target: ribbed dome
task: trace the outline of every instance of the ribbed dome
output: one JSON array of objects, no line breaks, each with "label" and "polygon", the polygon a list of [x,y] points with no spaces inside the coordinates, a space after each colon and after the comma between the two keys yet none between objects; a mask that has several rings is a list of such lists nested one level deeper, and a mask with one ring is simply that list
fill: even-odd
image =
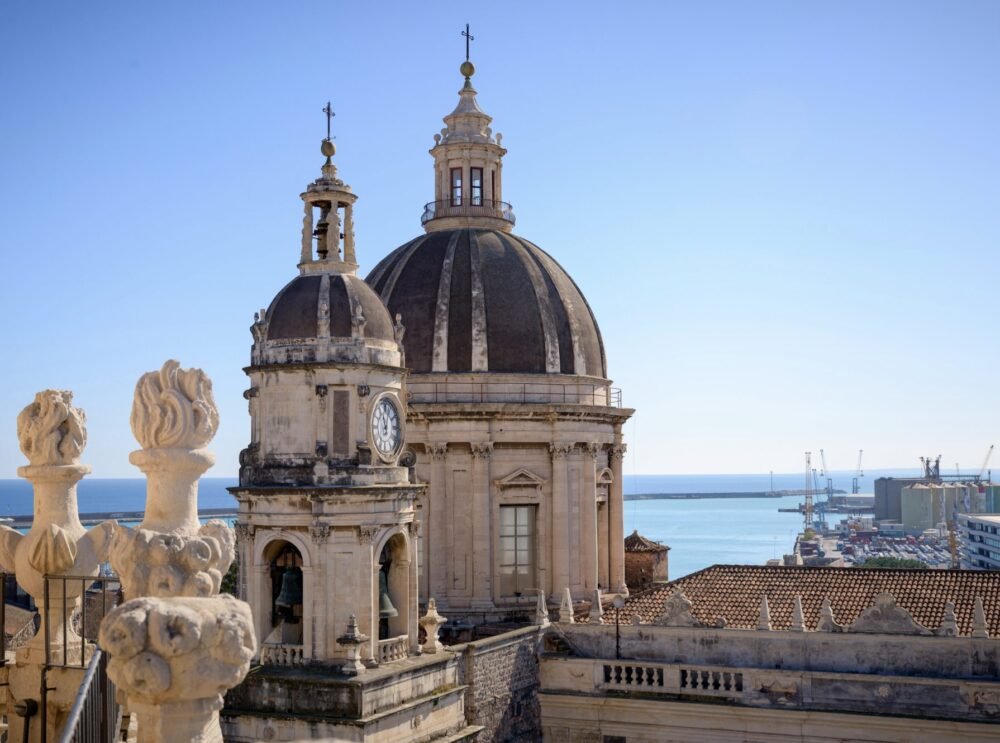
[{"label": "ribbed dome", "polygon": [[[392,341],[394,337],[391,319],[383,303],[367,284],[356,276],[347,274],[329,275],[329,288],[325,303],[329,309],[329,333],[331,337],[352,338],[352,319],[360,312],[364,319],[364,338]],[[296,277],[277,294],[266,313],[268,319],[267,340],[314,338],[318,335],[321,304],[321,291],[325,275],[308,274]]]},{"label": "ribbed dome", "polygon": [[514,235],[487,229],[459,229],[430,232],[405,244],[383,259],[366,279],[393,314],[399,313],[406,328],[404,340],[407,366],[417,372],[488,372],[577,374],[606,378],[606,365],[603,344],[596,320],[580,290],[557,262],[534,244]]}]

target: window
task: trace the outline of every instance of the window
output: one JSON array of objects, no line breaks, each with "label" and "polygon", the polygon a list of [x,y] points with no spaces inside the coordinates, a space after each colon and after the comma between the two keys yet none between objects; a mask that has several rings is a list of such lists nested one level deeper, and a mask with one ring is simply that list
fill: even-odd
[{"label": "window", "polygon": [[482,168],[471,168],[470,178],[471,192],[471,204],[474,206],[483,206],[483,172]]},{"label": "window", "polygon": [[519,506],[500,506],[500,593],[505,596],[519,596],[536,587],[534,531],[535,519],[535,506]]},{"label": "window", "polygon": [[462,172],[461,168],[451,168],[451,206],[461,206],[462,202]]}]

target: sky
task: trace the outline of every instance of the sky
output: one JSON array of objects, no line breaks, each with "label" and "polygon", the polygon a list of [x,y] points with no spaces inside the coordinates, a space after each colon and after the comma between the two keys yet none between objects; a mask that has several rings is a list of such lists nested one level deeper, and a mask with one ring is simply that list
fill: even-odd
[{"label": "sky", "polygon": [[613,381],[636,413],[626,427],[628,473],[801,472],[804,451],[824,448],[831,469],[851,470],[861,448],[868,468],[915,467],[918,456],[942,454],[945,466],[977,471],[990,444],[1000,442],[1000,291],[1000,47],[998,2],[509,2],[83,3],[10,1],[0,8],[0,333],[0,478],[11,478],[25,461],[16,444],[15,417],[41,388],[71,389],[88,416],[90,441],[82,459],[98,477],[134,477],[129,412],[136,379],[172,357],[211,375],[221,418],[213,476],[233,476],[250,431],[245,399],[252,316],[296,273],[303,187],[319,174],[324,103],[332,100],[339,172],[360,197],[354,214],[362,276],[396,246],[420,234],[421,205],[433,199],[431,139],[457,101],[464,23],[471,23],[478,99],[505,138],[504,192],[517,214],[517,232],[552,254],[576,280],[599,320]]}]

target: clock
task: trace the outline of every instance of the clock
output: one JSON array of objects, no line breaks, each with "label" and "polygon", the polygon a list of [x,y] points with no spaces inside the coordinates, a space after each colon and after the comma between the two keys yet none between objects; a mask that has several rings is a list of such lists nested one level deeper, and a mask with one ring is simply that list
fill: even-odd
[{"label": "clock", "polygon": [[376,450],[383,459],[390,459],[398,453],[402,443],[402,424],[399,410],[391,395],[384,395],[375,402],[372,414],[371,423],[372,442]]}]

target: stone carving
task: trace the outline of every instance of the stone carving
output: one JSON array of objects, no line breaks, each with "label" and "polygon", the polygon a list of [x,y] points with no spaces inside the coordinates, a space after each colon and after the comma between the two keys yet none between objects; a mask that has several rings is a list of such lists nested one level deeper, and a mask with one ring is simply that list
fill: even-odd
[{"label": "stone carving", "polygon": [[689,627],[704,627],[704,623],[699,620],[691,613],[692,603],[683,592],[677,591],[669,596],[665,602],[663,614],[653,623],[660,626]]},{"label": "stone carving", "polygon": [[949,600],[945,606],[944,615],[942,622],[935,634],[939,636],[956,637],[958,634],[958,629],[954,603]]},{"label": "stone carving", "polygon": [[609,453],[611,460],[622,461],[627,450],[627,444],[617,444],[609,447]]},{"label": "stone carving", "polygon": [[446,441],[441,443],[429,444],[425,445],[425,449],[434,461],[442,461],[447,457],[448,447]]},{"label": "stone carving", "polygon": [[759,674],[756,679],[758,691],[773,697],[777,696],[787,698],[794,696],[798,691],[799,678],[793,676],[769,673],[769,674]]},{"label": "stone carving", "polygon": [[974,606],[974,617],[972,637],[977,638],[989,638],[988,626],[984,609],[983,600],[981,596],[976,596]]},{"label": "stone carving", "polygon": [[601,592],[599,588],[594,590],[589,613],[589,620],[591,624],[604,624],[603,615],[604,614],[601,599]]},{"label": "stone carving", "polygon": [[761,598],[757,630],[770,631],[772,628],[772,624],[770,616],[769,606],[766,594],[763,594]]},{"label": "stone carving", "polygon": [[375,538],[380,531],[380,527],[376,526],[359,526],[358,541],[360,545],[368,545],[372,544]]},{"label": "stone carving", "polygon": [[560,460],[565,458],[575,447],[571,444],[566,444],[562,445],[549,443],[549,449],[553,460]]},{"label": "stone carving", "polygon": [[574,615],[572,599],[570,590],[567,586],[564,590],[559,609],[559,623],[574,623]]},{"label": "stone carving", "polygon": [[137,383],[130,422],[134,436],[144,449],[198,449],[209,443],[216,433],[219,422],[218,412],[213,398],[211,381],[201,369],[182,369],[176,360],[168,360],[159,371],[144,374]]},{"label": "stone carving", "polygon": [[311,538],[314,543],[321,544],[326,542],[330,534],[330,525],[322,524],[324,525],[314,525],[309,528]]},{"label": "stone carving", "polygon": [[483,442],[471,445],[472,454],[473,458],[487,459],[491,457],[493,453],[493,442]]},{"label": "stone carving", "polygon": [[402,346],[406,328],[402,321],[402,317],[401,313],[395,313],[395,322],[393,328],[395,342],[401,346]]},{"label": "stone carving", "polygon": [[[17,434],[22,451],[31,464],[17,468],[18,475],[30,481],[34,491],[34,516],[31,529],[24,535],[6,526],[0,526],[0,567],[16,574],[18,583],[32,596],[42,616],[49,615],[50,647],[61,658],[63,648],[79,657],[82,643],[69,619],[83,591],[83,581],[50,582],[47,603],[44,575],[97,576],[101,563],[106,559],[115,521],[107,521],[87,531],[79,520],[76,485],[91,469],[78,462],[86,443],[85,412],[72,406],[72,392],[44,390],[17,417]],[[17,650],[18,663],[38,665],[44,662],[44,633],[38,632],[31,641]]]},{"label": "stone carving", "polygon": [[72,407],[72,391],[45,390],[36,394],[34,401],[23,409],[17,419],[17,432],[20,448],[32,466],[77,464],[86,444],[86,416],[83,410]]},{"label": "stone carving", "polygon": [[923,635],[931,635],[930,631],[916,622],[910,613],[901,607],[897,606],[895,598],[889,592],[882,592],[876,596],[874,605],[864,610],[847,631],[858,633],[916,634]]},{"label": "stone carving", "polygon": [[545,595],[543,590],[539,589],[536,602],[534,624],[544,628],[549,626],[550,624],[549,612],[545,600]]},{"label": "stone carving", "polygon": [[820,617],[817,623],[816,630],[822,632],[844,632],[844,627],[835,620],[830,599],[827,597],[823,599],[821,607]]},{"label": "stone carving", "polygon": [[360,647],[369,640],[368,636],[359,631],[356,615],[350,614],[347,632],[336,639],[337,643],[346,650],[347,658],[341,666],[341,672],[350,676],[354,676],[367,670],[360,658]]},{"label": "stone carving", "polygon": [[354,305],[351,319],[352,327],[352,337],[357,338],[363,338],[367,321],[365,317],[360,303]]},{"label": "stone carving", "polygon": [[792,616],[791,631],[800,632],[806,631],[802,603],[801,595],[796,595],[794,600]]},{"label": "stone carving", "polygon": [[440,641],[438,637],[438,633],[441,626],[447,622],[446,618],[440,615],[437,611],[435,598],[431,597],[428,601],[427,610],[424,616],[420,617],[419,622],[420,626],[425,629],[426,639],[424,643],[421,647],[423,653],[430,654],[441,652],[444,646]]},{"label": "stone carving", "polygon": [[256,652],[256,642],[249,605],[226,595],[209,598],[134,599],[111,611],[101,624],[99,643],[110,655],[108,675],[128,696],[130,708],[139,716],[139,741],[222,741],[217,712],[222,708],[224,692],[242,681]]}]

